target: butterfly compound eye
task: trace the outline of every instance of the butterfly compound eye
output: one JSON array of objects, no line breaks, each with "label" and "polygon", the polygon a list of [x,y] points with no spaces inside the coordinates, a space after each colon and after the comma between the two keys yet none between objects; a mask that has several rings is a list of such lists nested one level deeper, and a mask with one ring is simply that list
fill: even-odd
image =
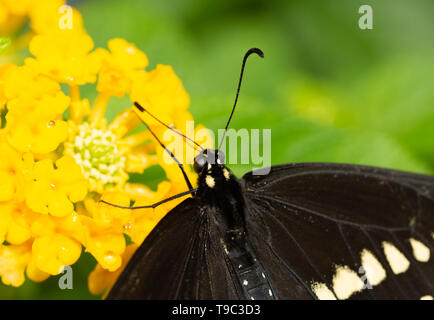
[{"label": "butterfly compound eye", "polygon": [[222,151],[218,151],[217,157],[216,162],[217,160],[217,164],[225,164],[225,155]]},{"label": "butterfly compound eye", "polygon": [[193,167],[195,172],[199,174],[207,163],[208,162],[207,155],[202,152],[197,156],[195,158]]}]

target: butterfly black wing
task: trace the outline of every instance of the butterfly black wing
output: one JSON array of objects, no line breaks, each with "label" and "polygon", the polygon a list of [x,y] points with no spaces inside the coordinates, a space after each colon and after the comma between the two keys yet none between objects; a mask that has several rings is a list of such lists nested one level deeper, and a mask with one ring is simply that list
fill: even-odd
[{"label": "butterfly black wing", "polygon": [[[332,164],[295,164],[272,167],[270,174],[263,176],[245,175],[241,182],[246,204],[246,228],[249,239],[277,297],[281,299],[332,298],[418,298],[432,295],[434,279],[432,252],[434,182],[432,177],[370,167]],[[155,228],[137,251],[108,295],[108,299],[238,299],[246,298],[240,289],[238,279],[220,243],[221,237],[212,218],[218,214],[211,206],[200,206],[196,200],[189,198],[172,210]],[[373,290],[365,290],[363,286],[370,286]],[[362,265],[367,271],[359,273]]]},{"label": "butterfly black wing", "polygon": [[246,223],[248,234],[259,259],[267,271],[270,281],[280,299],[302,298],[339,299],[353,298],[374,299],[417,299],[434,295],[434,261],[433,257],[434,213],[434,177],[364,166],[320,163],[299,163],[272,167],[268,175],[261,176],[248,173],[241,180],[246,200]]},{"label": "butterfly black wing", "polygon": [[233,274],[226,266],[223,251],[219,244],[219,239],[215,229],[208,219],[212,213],[205,214],[194,198],[187,198],[167,214],[158,224],[137,250],[118,279],[106,299],[240,299],[238,288],[233,285]]}]

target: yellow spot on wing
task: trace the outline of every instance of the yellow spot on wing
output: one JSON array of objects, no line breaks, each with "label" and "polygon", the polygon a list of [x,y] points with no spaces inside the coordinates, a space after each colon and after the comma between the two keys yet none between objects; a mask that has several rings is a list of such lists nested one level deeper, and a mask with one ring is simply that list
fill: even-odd
[{"label": "yellow spot on wing", "polygon": [[364,249],[361,254],[361,259],[365,274],[369,282],[369,284],[373,285],[377,285],[383,281],[386,277],[386,272],[379,261],[377,259],[369,250],[365,249]]},{"label": "yellow spot on wing", "polygon": [[383,249],[388,262],[393,272],[396,274],[402,273],[406,271],[409,267],[410,263],[406,257],[392,244],[388,242],[384,241],[385,242],[382,242]]},{"label": "yellow spot on wing", "polygon": [[229,171],[225,168],[224,167],[223,172],[224,176],[226,180],[229,180],[230,179],[230,175]]},{"label": "yellow spot on wing", "polygon": [[421,262],[425,262],[429,261],[430,257],[430,249],[421,242],[412,238],[409,239],[411,240],[409,240],[413,250],[413,254],[416,260],[420,261]]},{"label": "yellow spot on wing", "polygon": [[313,291],[320,301],[321,300],[336,300],[336,298],[332,291],[323,283],[322,283],[314,282],[311,287]]},{"label": "yellow spot on wing", "polygon": [[355,271],[351,270],[348,266],[336,266],[336,273],[333,278],[333,289],[336,294],[337,298],[341,299],[345,299],[349,298],[352,294],[360,291],[364,288],[364,284]]},{"label": "yellow spot on wing", "polygon": [[433,297],[434,296],[428,295],[424,296],[423,296],[419,299],[422,300],[434,300]]}]

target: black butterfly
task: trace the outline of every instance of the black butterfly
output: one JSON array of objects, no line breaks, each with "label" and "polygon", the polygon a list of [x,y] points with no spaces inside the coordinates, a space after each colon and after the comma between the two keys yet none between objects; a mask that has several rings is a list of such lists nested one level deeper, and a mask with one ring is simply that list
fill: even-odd
[{"label": "black butterfly", "polygon": [[[434,294],[434,178],[429,176],[365,166],[325,163],[302,163],[273,166],[268,175],[254,175],[251,171],[238,180],[224,164],[224,155],[218,150],[203,150],[195,160],[194,169],[199,175],[197,188],[193,189],[190,182],[186,179],[189,190],[180,195],[193,194],[167,214],[145,240],[129,262],[108,295],[107,299],[346,299],[430,299]],[[236,98],[226,129],[235,109],[246,59],[253,52],[263,57],[262,51],[253,47],[244,57]],[[148,112],[136,102],[136,107],[143,112]],[[154,207],[177,196],[147,207]]]}]

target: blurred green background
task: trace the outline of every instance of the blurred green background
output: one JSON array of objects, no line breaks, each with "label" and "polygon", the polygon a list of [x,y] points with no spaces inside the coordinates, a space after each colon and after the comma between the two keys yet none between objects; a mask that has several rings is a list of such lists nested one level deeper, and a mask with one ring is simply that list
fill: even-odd
[{"label": "blurred green background", "polygon": [[[212,1],[190,0],[177,1],[111,0],[68,1],[82,12],[86,29],[93,38],[97,47],[105,47],[108,40],[115,37],[121,37],[135,44],[149,56],[151,70],[158,63],[172,65],[182,81],[191,98],[191,110],[196,122],[215,130],[224,127],[232,106],[243,54],[251,47],[259,47],[265,52],[265,60],[253,56],[248,62],[238,106],[231,127],[236,129],[272,128],[272,164],[313,161],[357,163],[430,174],[434,174],[434,91],[432,85],[434,78],[434,2],[429,0],[408,1],[404,0],[358,1],[350,0],[304,1],[300,0],[264,1],[252,0],[232,1],[228,0]],[[57,283],[59,277],[53,277],[40,285],[28,281],[19,289],[0,285],[0,298],[48,299],[96,298],[87,291],[87,276],[96,261],[84,253],[78,264],[74,266],[74,290],[59,290]],[[359,8],[364,3],[373,7],[374,29],[362,30],[358,28]],[[111,119],[118,111],[130,105],[128,98],[111,100],[108,115]],[[143,177],[132,177],[152,185],[160,178],[161,171],[150,169]],[[249,170],[248,166],[230,166],[238,176]],[[94,87],[88,86],[82,94],[92,100],[95,95]]]}]

